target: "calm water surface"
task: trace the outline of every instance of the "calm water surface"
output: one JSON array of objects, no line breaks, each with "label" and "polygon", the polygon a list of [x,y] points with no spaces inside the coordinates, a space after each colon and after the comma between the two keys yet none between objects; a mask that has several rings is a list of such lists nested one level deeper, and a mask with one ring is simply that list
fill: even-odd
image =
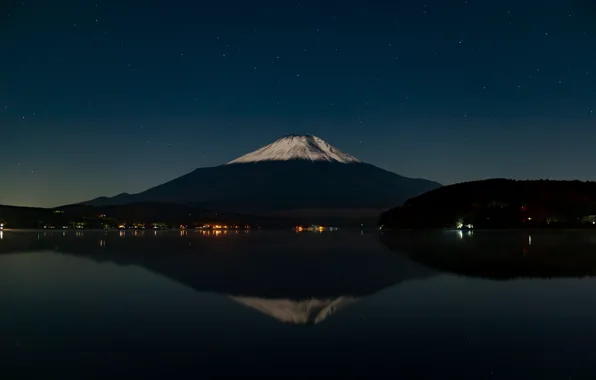
[{"label": "calm water surface", "polygon": [[54,379],[129,378],[211,378],[224,375],[288,378],[309,376],[315,378],[357,375],[388,378],[529,379],[596,379],[596,279],[596,234],[581,232],[476,232],[472,234],[450,231],[393,234],[260,232],[209,235],[196,232],[127,233],[111,232],[3,232],[0,236],[0,369],[3,379],[34,378]]}]

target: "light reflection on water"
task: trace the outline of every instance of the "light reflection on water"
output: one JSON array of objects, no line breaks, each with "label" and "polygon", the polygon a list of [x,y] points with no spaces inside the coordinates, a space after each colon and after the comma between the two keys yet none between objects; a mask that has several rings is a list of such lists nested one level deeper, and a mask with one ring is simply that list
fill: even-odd
[{"label": "light reflection on water", "polygon": [[592,328],[596,315],[596,248],[592,234],[569,233],[454,231],[370,234],[358,231],[316,234],[254,232],[190,231],[142,233],[142,231],[29,233],[0,231],[0,299],[3,307],[0,316],[0,361],[8,378],[88,378],[161,376],[166,378],[191,373],[243,376],[253,373],[284,373],[284,377],[364,375],[392,374],[408,378],[590,378],[596,369],[593,358],[596,330]]}]

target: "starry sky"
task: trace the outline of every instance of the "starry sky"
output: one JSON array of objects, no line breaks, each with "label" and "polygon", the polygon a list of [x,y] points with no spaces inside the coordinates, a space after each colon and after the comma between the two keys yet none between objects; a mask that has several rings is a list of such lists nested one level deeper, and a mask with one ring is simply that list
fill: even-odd
[{"label": "starry sky", "polygon": [[596,180],[596,3],[586,0],[452,0],[398,1],[372,0],[141,1],[111,0],[0,0],[0,204],[50,207],[90,199],[98,196],[141,191],[201,167],[222,164],[289,133],[313,133],[349,154],[402,175],[432,179],[445,184],[492,177]]}]

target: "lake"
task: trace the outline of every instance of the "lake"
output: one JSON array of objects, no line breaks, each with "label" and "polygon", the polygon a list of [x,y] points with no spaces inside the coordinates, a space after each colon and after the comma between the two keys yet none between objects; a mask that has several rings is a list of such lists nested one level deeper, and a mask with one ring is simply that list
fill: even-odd
[{"label": "lake", "polygon": [[250,376],[286,378],[359,376],[416,379],[422,378],[493,379],[593,379],[596,375],[596,279],[596,234],[577,231],[537,232],[509,231],[482,232],[442,231],[427,232],[375,233],[345,231],[316,233],[253,231],[249,232],[205,233],[197,231],[80,232],[70,231],[0,231],[0,369],[3,379],[36,378],[44,379],[209,378],[220,376]]}]

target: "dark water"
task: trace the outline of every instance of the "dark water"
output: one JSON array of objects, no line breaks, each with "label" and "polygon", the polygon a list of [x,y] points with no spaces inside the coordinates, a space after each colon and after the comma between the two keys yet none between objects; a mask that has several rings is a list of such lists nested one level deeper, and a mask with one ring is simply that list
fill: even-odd
[{"label": "dark water", "polygon": [[592,379],[596,378],[596,279],[596,234],[577,232],[536,233],[518,232],[477,232],[470,235],[453,231],[383,235],[342,232],[324,233],[260,232],[207,235],[196,232],[131,233],[105,232],[3,232],[0,236],[0,372],[3,379],[36,378],[52,379],[211,378],[222,376],[255,376],[273,378],[359,376],[416,379]]}]

